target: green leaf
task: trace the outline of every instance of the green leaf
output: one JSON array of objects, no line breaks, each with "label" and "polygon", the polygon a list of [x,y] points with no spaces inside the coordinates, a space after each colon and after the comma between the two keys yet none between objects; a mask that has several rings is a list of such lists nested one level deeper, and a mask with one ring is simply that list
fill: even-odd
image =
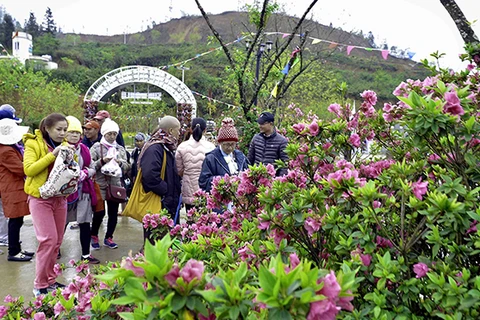
[{"label": "green leaf", "polygon": [[172,309],[173,311],[177,311],[181,309],[185,306],[187,299],[185,296],[181,296],[180,294],[176,293],[173,297],[171,303]]},{"label": "green leaf", "polygon": [[261,266],[259,272],[259,277],[260,287],[263,289],[264,293],[268,294],[270,297],[276,284],[276,277],[268,270],[263,266]]}]

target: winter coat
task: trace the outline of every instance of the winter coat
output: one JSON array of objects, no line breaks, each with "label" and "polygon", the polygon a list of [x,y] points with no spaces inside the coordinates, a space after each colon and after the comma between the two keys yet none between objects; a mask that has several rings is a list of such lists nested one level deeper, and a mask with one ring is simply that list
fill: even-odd
[{"label": "winter coat", "polygon": [[193,204],[194,199],[193,194],[200,189],[198,181],[200,176],[203,162],[206,153],[211,151],[216,148],[213,144],[202,137],[198,143],[192,136],[190,139],[180,144],[175,154],[177,168],[179,173],[183,173],[182,182],[182,197],[183,203],[189,204]]},{"label": "winter coat", "polygon": [[[142,171],[142,186],[147,193],[151,191],[161,197],[162,207],[168,210],[172,218],[174,218],[178,207],[181,190],[181,181],[176,167],[174,154],[160,143],[155,143],[146,149],[141,159],[140,168]],[[164,155],[164,150],[167,157],[166,165],[164,181],[160,178]]]},{"label": "winter coat", "polygon": [[[209,192],[212,186],[212,181],[215,176],[223,176],[226,174],[231,175],[228,165],[225,160],[221,150],[219,146],[212,151],[206,154],[205,158],[202,165],[202,170],[199,179],[199,185],[202,190]],[[248,164],[247,160],[245,156],[242,152],[238,150],[234,150],[234,158],[238,166],[238,172],[248,169]]]},{"label": "winter coat", "polygon": [[[267,164],[273,164],[276,168],[275,161],[278,160],[282,160],[286,162],[288,161],[288,156],[285,152],[285,149],[288,143],[287,139],[275,131],[268,137],[263,133],[257,134],[252,138],[249,148],[248,155],[248,160],[251,165],[262,163],[266,165]],[[286,175],[287,171],[286,167],[285,168],[277,169],[276,176]]]},{"label": "winter coat", "polygon": [[27,194],[37,198],[40,198],[39,188],[47,181],[49,173],[49,166],[55,162],[56,157],[50,152],[46,143],[40,130],[36,129],[34,134],[30,134],[28,133],[24,135],[23,140],[25,147],[24,156],[24,160],[23,162],[25,175],[27,176],[25,183],[24,190]]},{"label": "winter coat", "polygon": [[0,190],[3,206],[4,213],[7,218],[16,218],[25,216],[30,214],[27,202],[27,195],[24,190],[25,176],[23,165],[23,157],[20,151],[14,146],[0,144]]},{"label": "winter coat", "polygon": [[[100,188],[101,194],[103,199],[106,199],[106,191],[107,185],[123,186],[122,181],[122,177],[116,177],[106,176],[101,172],[101,168],[104,164],[103,159],[106,155],[108,151],[107,147],[102,145],[99,141],[90,148],[90,152],[92,160],[94,167],[96,171],[96,181]],[[127,160],[126,151],[121,145],[117,144],[116,147],[117,152],[117,156],[116,160],[120,166],[123,174],[124,174],[130,170],[130,164]]]}]

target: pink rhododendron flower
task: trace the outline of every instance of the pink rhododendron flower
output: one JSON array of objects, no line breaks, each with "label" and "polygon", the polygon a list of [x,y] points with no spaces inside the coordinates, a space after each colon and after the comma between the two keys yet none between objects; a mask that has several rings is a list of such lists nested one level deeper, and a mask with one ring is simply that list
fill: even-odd
[{"label": "pink rhododendron flower", "polygon": [[1,305],[0,308],[0,319],[1,319],[7,315],[8,311],[8,307],[6,306]]},{"label": "pink rhododendron flower", "polygon": [[121,265],[122,268],[133,271],[136,277],[143,277],[145,273],[144,269],[140,267],[135,266],[133,263],[133,259],[130,257],[126,257],[126,258],[122,260]]},{"label": "pink rhododendron flower", "polygon": [[321,223],[311,217],[309,217],[305,220],[304,224],[304,227],[307,231],[308,235],[311,236],[320,229],[321,225]]},{"label": "pink rhododendron flower", "polygon": [[60,301],[56,303],[54,307],[54,313],[56,317],[60,315],[64,310],[65,312],[65,309],[61,303]]},{"label": "pink rhododendron flower", "polygon": [[335,104],[331,104],[328,108],[328,111],[335,114],[339,117],[343,116],[342,115],[342,111],[341,113],[342,108],[339,104],[333,103]]},{"label": "pink rhododendron flower", "polygon": [[379,247],[384,248],[392,248],[393,246],[392,242],[391,241],[380,236],[377,236],[376,239],[376,243]]},{"label": "pink rhododendron flower", "polygon": [[298,134],[302,134],[306,127],[305,124],[301,123],[297,123],[299,124],[294,124],[292,127],[294,131]]},{"label": "pink rhododendron flower", "polygon": [[470,227],[466,232],[467,234],[477,232],[477,227],[478,221],[473,221],[470,226]]},{"label": "pink rhododendron flower", "polygon": [[14,302],[18,300],[17,298],[13,298],[11,295],[7,295],[4,299],[5,304],[6,303],[9,303]]},{"label": "pink rhododendron flower", "polygon": [[[354,308],[351,302],[353,299],[353,294],[352,296],[340,297],[339,298],[337,301],[337,306],[342,307],[340,308],[351,312]],[[351,291],[349,291],[347,292],[351,294]]]},{"label": "pink rhododendron flower", "polygon": [[35,314],[33,319],[36,320],[46,320],[46,316],[45,316],[44,312],[40,312]]},{"label": "pink rhododendron flower", "polygon": [[367,103],[372,106],[376,104],[377,100],[377,96],[375,92],[370,90],[365,90],[361,95],[361,96],[365,101]]},{"label": "pink rhododendron flower", "polygon": [[321,294],[331,299],[336,299],[341,290],[341,288],[337,281],[335,273],[331,270],[329,275],[328,273],[322,280],[324,284],[323,288],[318,292]]},{"label": "pink rhododendron flower", "polygon": [[291,270],[295,269],[300,263],[300,261],[296,253],[293,253],[289,255],[290,260],[290,264]]},{"label": "pink rhododendron flower", "polygon": [[54,269],[53,269],[56,276],[60,276],[62,273],[62,269],[60,265],[61,264],[56,263],[54,266]]},{"label": "pink rhododendron flower", "polygon": [[315,136],[317,136],[319,132],[319,126],[317,122],[318,121],[313,121],[309,126],[310,135]]},{"label": "pink rhododendron flower", "polygon": [[202,277],[204,270],[204,266],[202,261],[198,261],[193,259],[190,259],[182,269],[180,272],[180,275],[184,280],[187,283],[191,282],[195,278],[200,281]]},{"label": "pink rhododendron flower", "polygon": [[424,193],[425,195],[427,191],[428,181],[422,182],[421,183],[421,178],[416,182],[412,183],[412,191],[416,198],[420,200],[422,200]]},{"label": "pink rhododendron flower", "polygon": [[336,306],[333,302],[328,299],[317,301],[310,304],[310,308],[309,312],[307,316],[307,320],[334,320],[341,308]]},{"label": "pink rhododendron flower", "polygon": [[465,114],[464,113],[464,111],[460,104],[460,100],[457,95],[458,94],[454,91],[450,91],[445,93],[444,98],[445,96],[446,103],[443,108],[443,112],[451,114],[457,116]]},{"label": "pink rhododendron flower", "polygon": [[176,285],[176,281],[180,276],[180,270],[177,264],[175,264],[172,268],[165,276],[165,278],[170,285],[172,287]]},{"label": "pink rhododendron flower", "polygon": [[368,254],[360,254],[360,258],[362,262],[362,264],[368,267],[371,264],[372,256]]},{"label": "pink rhododendron flower", "polygon": [[420,278],[424,277],[427,274],[428,270],[428,266],[424,263],[420,263],[422,262],[418,263],[413,266],[413,270],[416,275],[416,278]]},{"label": "pink rhododendron flower", "polygon": [[350,136],[349,141],[353,146],[357,148],[360,147],[361,143],[360,138],[357,133],[356,135],[355,133]]}]

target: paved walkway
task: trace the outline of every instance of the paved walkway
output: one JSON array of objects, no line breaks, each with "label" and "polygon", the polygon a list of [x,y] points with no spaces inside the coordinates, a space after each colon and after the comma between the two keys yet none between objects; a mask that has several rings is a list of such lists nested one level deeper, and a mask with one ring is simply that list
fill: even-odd
[{"label": "paved walkway", "polygon": [[[6,295],[16,296],[23,295],[27,301],[33,298],[32,290],[35,273],[35,257],[29,262],[13,262],[7,261],[7,247],[0,247],[4,252],[0,257],[0,305],[3,305],[3,300]],[[133,254],[138,252],[142,245],[143,241],[143,231],[140,223],[130,218],[119,216],[118,224],[114,236],[115,241],[119,247],[113,250],[103,246],[98,251],[92,251],[93,255],[100,260],[103,264],[108,261],[119,261],[123,256],[127,256],[131,250]],[[67,228],[61,248],[62,257],[58,261],[67,265],[71,259],[79,260],[81,253],[79,238],[79,230]],[[38,244],[33,229],[31,217],[26,217],[24,225],[21,230],[22,248],[29,251],[35,251]],[[59,282],[65,283],[70,281],[76,274],[74,268],[70,267],[58,278]],[[103,239],[106,228],[107,215],[99,233],[100,238]]]}]

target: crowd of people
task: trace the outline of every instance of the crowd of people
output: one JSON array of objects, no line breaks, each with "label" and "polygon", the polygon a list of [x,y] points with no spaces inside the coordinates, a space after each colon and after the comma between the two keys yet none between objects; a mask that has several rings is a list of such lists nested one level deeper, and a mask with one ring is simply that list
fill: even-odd
[{"label": "crowd of people", "polygon": [[[252,138],[247,156],[237,148],[239,137],[233,118],[223,119],[216,138],[212,142],[211,123],[199,117],[193,119],[183,142],[179,143],[181,127],[179,120],[171,116],[162,117],[156,130],[149,135],[140,132],[135,135],[135,147],[130,154],[126,149],[122,133],[118,125],[106,110],[102,110],[84,124],[75,117],[54,113],[46,116],[33,133],[28,133],[29,128],[20,125],[21,120],[15,116],[15,109],[9,105],[2,105],[0,109],[0,245],[8,246],[7,261],[28,262],[35,256],[36,269],[33,293],[37,296],[64,286],[56,281],[54,266],[59,257],[64,234],[69,223],[74,223],[78,226],[81,251],[80,259],[92,264],[101,263],[91,254],[91,250],[99,250],[101,245],[111,249],[119,248],[113,237],[119,216],[128,201],[125,211],[132,211],[136,203],[143,203],[148,195],[156,195],[159,207],[166,210],[175,223],[179,223],[179,211],[183,205],[187,211],[194,207],[194,195],[199,189],[211,191],[213,178],[217,176],[236,175],[255,163],[274,164],[277,159],[288,161],[285,149],[288,141],[275,130],[273,113],[264,112],[258,116],[259,133]],[[70,152],[79,169],[75,192],[70,194],[42,197],[40,190],[52,173],[57,158],[62,150]],[[38,244],[36,252],[24,251],[21,246],[20,232],[25,215],[30,215]],[[125,201],[119,201],[111,192],[120,189],[126,190]],[[108,216],[107,225],[102,242],[98,234],[106,214]],[[114,174],[105,168],[113,163],[119,174]],[[144,239],[152,241],[149,231],[144,229]],[[277,168],[277,175],[286,174],[286,168]],[[147,213],[141,212],[140,217]]]}]

